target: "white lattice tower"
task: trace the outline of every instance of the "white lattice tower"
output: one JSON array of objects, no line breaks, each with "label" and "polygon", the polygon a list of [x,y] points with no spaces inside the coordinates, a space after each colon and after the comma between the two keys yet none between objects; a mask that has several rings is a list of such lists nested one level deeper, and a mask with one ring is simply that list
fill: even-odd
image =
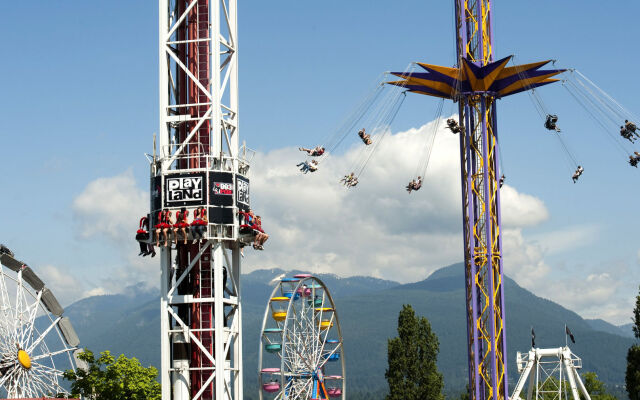
[{"label": "white lattice tower", "polygon": [[151,173],[151,224],[157,225],[159,210],[179,211],[185,208],[191,217],[200,206],[206,208],[209,222],[202,242],[194,241],[190,234],[185,245],[180,235],[177,243],[161,249],[161,375],[163,400],[222,399],[242,399],[242,353],[240,287],[240,247],[247,243],[239,233],[238,210],[249,208],[247,149],[239,148],[238,127],[237,0],[159,0],[159,147],[153,158]]},{"label": "white lattice tower", "polygon": [[566,347],[545,349],[533,348],[527,353],[517,352],[517,366],[520,376],[511,398],[513,400],[519,400],[526,384],[527,388],[527,400],[566,400],[570,397],[574,400],[580,400],[580,391],[586,400],[591,400],[578,372],[582,367],[582,360],[570,351],[570,347]]}]

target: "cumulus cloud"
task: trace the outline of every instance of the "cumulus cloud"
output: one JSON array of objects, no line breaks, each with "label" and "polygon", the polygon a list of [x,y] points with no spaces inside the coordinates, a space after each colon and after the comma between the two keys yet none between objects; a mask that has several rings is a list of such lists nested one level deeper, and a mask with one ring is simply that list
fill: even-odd
[{"label": "cumulus cloud", "polygon": [[78,279],[67,271],[63,271],[62,269],[52,265],[39,266],[36,272],[46,285],[54,294],[63,307],[68,305],[82,298],[93,296],[99,294],[106,294],[102,288],[91,288],[89,284]]},{"label": "cumulus cloud", "polygon": [[500,195],[502,214],[501,214],[503,226],[507,228],[515,227],[534,226],[548,219],[549,215],[548,211],[542,200],[533,196],[516,191],[512,186],[506,184],[501,188]]},{"label": "cumulus cloud", "polygon": [[142,282],[149,286],[158,286],[159,276],[159,270],[157,258],[142,258],[137,256],[139,251],[137,243],[133,238],[140,217],[148,213],[149,205],[149,194],[140,188],[130,169],[116,176],[98,178],[88,184],[84,189],[74,200],[72,207],[76,224],[82,238],[107,238],[111,244],[117,259],[107,275],[100,278],[100,288],[92,288],[93,294],[114,293],[119,293],[131,284]]},{"label": "cumulus cloud", "polygon": [[[419,128],[388,135],[367,165],[356,188],[347,189],[338,184],[340,177],[352,171],[368,149],[356,142],[343,154],[331,154],[321,163],[318,172],[303,175],[294,167],[304,157],[296,148],[286,148],[256,155],[253,165],[260,166],[252,171],[253,207],[263,214],[264,224],[271,236],[267,251],[248,255],[247,263],[251,269],[280,266],[335,273],[339,275],[368,275],[405,282],[423,279],[436,269],[461,260],[462,249],[459,150],[459,138],[446,129],[443,121],[435,128],[433,122]],[[521,227],[534,225],[548,218],[548,212],[541,200],[533,196],[520,193],[514,188],[505,185],[502,201],[503,218],[508,226]],[[437,133],[422,189],[409,195],[403,190],[408,181],[423,173],[417,167],[434,127]],[[374,135],[374,144],[381,136]]]},{"label": "cumulus cloud", "polygon": [[581,224],[569,226],[541,234],[529,235],[528,241],[537,243],[545,252],[548,255],[560,253],[590,245],[597,240],[599,233],[599,229],[597,225]]},{"label": "cumulus cloud", "polygon": [[89,183],[82,192],[74,200],[72,207],[75,216],[80,228],[80,234],[86,238],[103,235],[115,241],[120,242],[131,235],[122,235],[125,231],[130,232],[132,226],[142,215],[147,213],[149,201],[149,194],[138,187],[130,169],[121,174],[113,177],[99,178]]},{"label": "cumulus cloud", "polygon": [[547,278],[552,268],[544,261],[544,249],[538,243],[527,241],[522,233],[522,229],[508,229],[503,232],[503,245],[504,257],[503,262],[506,274],[515,280],[521,285],[527,289],[534,290],[536,294],[540,294],[538,291],[544,287],[542,284]]},{"label": "cumulus cloud", "polygon": [[552,264],[544,259],[550,255],[574,249],[578,246],[583,246],[593,242],[597,236],[597,228],[593,226],[575,226],[551,232],[544,235],[533,235],[525,237],[521,229],[504,230],[503,241],[505,273],[512,278],[520,285],[537,295],[551,300],[578,313],[585,318],[601,318],[616,324],[628,323],[630,311],[633,307],[631,294],[636,288],[631,280],[620,278],[633,276],[626,262],[611,262],[604,264],[587,265],[579,263],[556,262]]}]

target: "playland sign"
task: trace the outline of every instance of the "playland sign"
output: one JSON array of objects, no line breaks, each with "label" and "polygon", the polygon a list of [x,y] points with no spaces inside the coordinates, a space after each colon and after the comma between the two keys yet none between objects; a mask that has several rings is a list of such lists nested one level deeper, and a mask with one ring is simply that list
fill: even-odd
[{"label": "playland sign", "polygon": [[176,206],[197,205],[204,204],[205,186],[205,174],[189,174],[187,175],[171,175],[165,177],[165,183],[164,187],[165,191],[165,206]]}]

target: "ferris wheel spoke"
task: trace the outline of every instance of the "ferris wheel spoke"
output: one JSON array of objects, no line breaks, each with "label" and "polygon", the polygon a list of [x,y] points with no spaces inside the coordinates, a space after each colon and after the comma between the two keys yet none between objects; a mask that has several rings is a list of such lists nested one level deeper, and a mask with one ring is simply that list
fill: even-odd
[{"label": "ferris wheel spoke", "polygon": [[36,391],[35,385],[37,376],[33,374],[28,375],[26,371],[22,371],[20,375],[19,381],[20,381],[19,387],[23,394],[27,396],[31,397],[35,395]]},{"label": "ferris wheel spoke", "polygon": [[[65,391],[59,384],[59,379],[63,374],[59,371],[53,370],[49,368],[42,368],[42,365],[38,365],[35,370],[33,370],[33,378],[38,377],[43,384],[53,387],[58,391]],[[41,380],[43,379],[49,380],[50,384]]]},{"label": "ferris wheel spoke", "polygon": [[45,384],[38,378],[32,378],[31,383],[33,384],[34,388],[34,393],[50,393],[51,391],[49,387]]},{"label": "ferris wheel spoke", "polygon": [[[328,328],[324,330],[325,331],[320,334],[325,336],[324,337],[321,341],[321,345],[316,354],[318,354],[320,358],[321,357],[323,352],[326,345],[326,341],[333,325],[334,324],[335,312],[332,312],[331,319],[330,317]],[[318,363],[322,361],[319,358]]]},{"label": "ferris wheel spoke", "polygon": [[15,366],[5,375],[0,378],[0,387],[4,387],[6,382],[15,375],[19,374],[18,373],[18,371],[17,371],[19,367],[17,365],[13,365]]},{"label": "ferris wheel spoke", "polygon": [[43,291],[42,290],[37,293],[35,302],[32,304],[29,317],[28,319],[27,328],[23,330],[23,334],[21,337],[21,343],[25,343],[28,339],[33,333],[35,322],[36,315],[40,304]]},{"label": "ferris wheel spoke", "polygon": [[11,391],[14,395],[15,396],[23,394],[19,388],[21,388],[22,374],[22,370],[18,368],[16,372],[15,377],[10,381],[10,385]]},{"label": "ferris wheel spoke", "polygon": [[56,374],[58,376],[62,376],[62,372],[56,369],[44,364],[37,362],[33,362],[32,365],[36,367],[38,370],[42,370],[48,373]]},{"label": "ferris wheel spoke", "polygon": [[[60,392],[64,392],[65,391],[59,384],[57,379],[53,380],[52,378],[47,375],[38,375],[32,374],[34,375],[29,378],[38,383],[46,389],[40,393],[45,393],[49,392],[51,395],[55,395]],[[50,382],[46,382],[43,378],[47,379]]]},{"label": "ferris wheel spoke", "polygon": [[[307,359],[303,356],[298,348],[294,348],[295,353],[306,365],[310,370],[313,370],[312,366],[309,363]],[[296,343],[298,343],[292,340],[289,338],[290,341]]]},{"label": "ferris wheel spoke", "polygon": [[9,354],[14,352],[16,348],[15,347],[15,341],[14,341],[12,336],[6,332],[4,334],[0,336],[0,358],[5,354]]},{"label": "ferris wheel spoke", "polygon": [[34,342],[30,344],[30,345],[26,351],[28,353],[32,352],[35,347],[42,342],[45,337],[57,324],[61,319],[61,317],[57,317],[47,328]]},{"label": "ferris wheel spoke", "polygon": [[[28,353],[33,357],[38,357],[42,355],[50,354],[50,351],[47,345],[46,341],[43,341],[38,345],[31,351]],[[55,368],[55,365],[53,365],[53,358],[50,358],[53,367]]]},{"label": "ferris wheel spoke", "polygon": [[21,297],[23,284],[22,277],[22,270],[19,270],[17,277],[17,285],[16,290],[15,303],[14,326],[14,331],[18,334],[19,327],[21,326],[22,320],[21,321],[22,313],[21,309],[22,307],[22,295]]},{"label": "ferris wheel spoke", "polygon": [[25,330],[29,328],[27,327],[30,314],[30,309],[28,305],[28,301],[25,294],[25,289],[22,283],[18,287],[18,296],[20,300],[20,305],[18,326],[17,333],[18,345],[22,345],[22,340],[24,336]]},{"label": "ferris wheel spoke", "polygon": [[61,354],[66,353],[70,353],[75,349],[66,348],[61,350],[45,353],[47,354],[41,354],[37,356],[31,357],[31,362],[35,361],[40,360],[44,358],[52,357]]},{"label": "ferris wheel spoke", "polygon": [[299,381],[295,390],[295,396],[294,400],[300,399],[301,400],[305,400],[310,397],[309,396],[309,392],[310,392],[313,381],[312,379],[308,379],[303,381]]},{"label": "ferris wheel spoke", "polygon": [[10,326],[12,325],[11,310],[11,304],[5,278],[4,270],[1,270],[0,277],[0,299],[2,302],[2,312],[1,314],[3,318],[2,325],[3,330],[10,334],[11,331]]},{"label": "ferris wheel spoke", "polygon": [[336,354],[338,350],[342,347],[342,343],[338,343],[334,349],[330,352],[328,352],[324,355],[324,359],[321,362],[318,368],[323,368],[327,362],[328,362],[330,357],[334,354]]}]

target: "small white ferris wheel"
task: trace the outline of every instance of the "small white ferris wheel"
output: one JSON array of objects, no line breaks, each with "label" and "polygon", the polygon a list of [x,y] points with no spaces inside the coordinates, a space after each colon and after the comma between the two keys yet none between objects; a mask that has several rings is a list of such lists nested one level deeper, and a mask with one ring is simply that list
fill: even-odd
[{"label": "small white ferris wheel", "polygon": [[62,376],[65,370],[76,369],[75,355],[78,350],[79,339],[68,318],[62,315],[64,311],[53,294],[31,268],[15,258],[12,252],[4,246],[0,246],[0,323],[0,398],[32,398],[48,396],[68,395],[68,390],[64,387]]},{"label": "small white ferris wheel", "polygon": [[287,400],[328,400],[332,398],[345,399],[345,365],[342,335],[334,302],[325,284],[317,278],[306,274],[300,274],[290,278],[282,278],[274,290],[267,305],[263,321],[259,355],[259,369],[260,399]]}]

